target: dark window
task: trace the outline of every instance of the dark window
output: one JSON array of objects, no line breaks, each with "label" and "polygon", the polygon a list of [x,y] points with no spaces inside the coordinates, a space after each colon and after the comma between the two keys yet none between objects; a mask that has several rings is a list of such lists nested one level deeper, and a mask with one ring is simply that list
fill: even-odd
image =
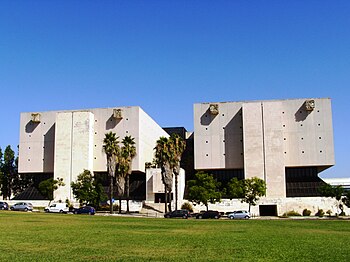
[{"label": "dark window", "polygon": [[286,197],[307,197],[320,196],[320,193],[318,191],[319,187],[325,184],[325,183],[322,179],[318,177],[318,171],[317,167],[305,167],[301,168],[286,168]]}]

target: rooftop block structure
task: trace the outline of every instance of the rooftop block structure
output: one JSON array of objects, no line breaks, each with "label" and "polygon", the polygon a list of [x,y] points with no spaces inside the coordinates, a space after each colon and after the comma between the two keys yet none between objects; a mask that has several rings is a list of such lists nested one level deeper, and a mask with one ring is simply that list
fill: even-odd
[{"label": "rooftop block structure", "polygon": [[103,141],[105,134],[111,131],[117,134],[120,142],[126,136],[131,135],[135,140],[137,154],[133,161],[133,172],[145,174],[145,163],[152,161],[154,153],[153,149],[159,137],[168,135],[156,122],[139,107],[127,107],[105,108],[82,110],[21,113],[20,126],[19,159],[19,173],[39,176],[44,174],[51,175],[55,178],[63,178],[65,186],[55,191],[55,200],[74,200],[70,186],[71,182],[76,181],[77,176],[85,169],[98,173],[107,171],[106,156],[103,150]]},{"label": "rooftop block structure", "polygon": [[304,99],[277,100],[265,101],[204,103],[194,104],[194,157],[196,170],[207,170],[213,173],[221,174],[228,179],[233,177],[244,178],[258,177],[266,181],[267,189],[266,196],[272,198],[280,198],[298,196],[313,196],[317,195],[318,172],[335,165],[334,154],[331,101],[327,98],[315,99]]}]

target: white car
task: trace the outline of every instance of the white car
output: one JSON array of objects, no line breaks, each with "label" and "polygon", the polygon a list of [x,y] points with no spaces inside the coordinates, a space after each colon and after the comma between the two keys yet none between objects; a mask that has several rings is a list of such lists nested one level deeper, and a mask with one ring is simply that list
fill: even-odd
[{"label": "white car", "polygon": [[232,213],[228,214],[227,218],[228,217],[230,219],[248,219],[252,216],[251,215],[248,211],[242,210],[238,210],[240,211],[235,211]]},{"label": "white car", "polygon": [[67,213],[69,211],[69,207],[67,203],[52,203],[52,204],[45,208],[44,210],[45,212],[60,213]]}]

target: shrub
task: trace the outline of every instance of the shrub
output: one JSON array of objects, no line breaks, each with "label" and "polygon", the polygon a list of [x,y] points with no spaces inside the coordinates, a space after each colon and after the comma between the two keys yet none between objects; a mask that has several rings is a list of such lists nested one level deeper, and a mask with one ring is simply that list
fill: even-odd
[{"label": "shrub", "polygon": [[296,211],[292,210],[293,211],[289,211],[283,214],[282,216],[284,217],[297,216],[301,216],[301,214]]},{"label": "shrub", "polygon": [[344,211],[343,211],[338,215],[341,216],[345,216],[346,215]]},{"label": "shrub", "polygon": [[331,216],[332,212],[333,211],[329,210],[326,212],[328,215],[329,216]]},{"label": "shrub", "polygon": [[315,216],[322,217],[324,216],[324,212],[323,209],[319,209],[316,213]]},{"label": "shrub", "polygon": [[302,216],[310,216],[311,215],[311,211],[312,210],[304,209],[302,214],[304,215]]},{"label": "shrub", "polygon": [[189,212],[193,212],[193,207],[191,203],[187,202],[186,202],[182,204],[181,209],[185,209],[189,211]]}]

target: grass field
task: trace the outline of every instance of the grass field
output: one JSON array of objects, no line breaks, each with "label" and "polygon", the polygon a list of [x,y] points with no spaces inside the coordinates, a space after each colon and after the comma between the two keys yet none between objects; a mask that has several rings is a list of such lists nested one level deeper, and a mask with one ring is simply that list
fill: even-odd
[{"label": "grass field", "polygon": [[68,215],[1,211],[0,216],[0,261],[150,261],[350,261],[350,221],[330,220],[244,220],[240,221],[222,220],[183,220],[144,218],[132,218],[101,216]]}]

